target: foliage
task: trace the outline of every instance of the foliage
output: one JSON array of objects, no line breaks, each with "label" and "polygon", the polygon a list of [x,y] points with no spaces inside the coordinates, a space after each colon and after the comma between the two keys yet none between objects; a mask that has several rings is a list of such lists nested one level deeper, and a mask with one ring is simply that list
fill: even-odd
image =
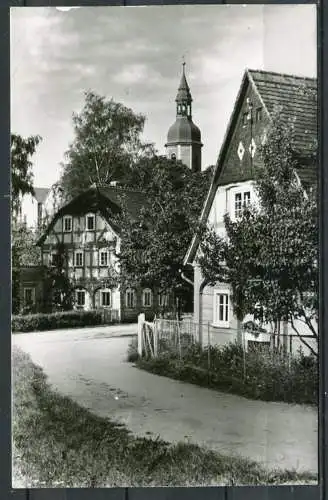
[{"label": "foliage", "polygon": [[318,483],[316,474],[280,470],[274,471],[266,471],[257,463],[245,458],[233,457],[204,449],[194,444],[181,442],[176,444],[167,443],[158,437],[154,439],[134,437],[125,426],[108,418],[102,418],[79,406],[69,398],[63,396],[52,390],[43,371],[33,364],[29,356],[14,347],[13,354],[13,449],[14,453],[13,486],[16,487],[15,473],[19,464],[21,474],[25,475],[26,487],[30,488],[49,487],[80,487],[159,486],[175,486],[277,484],[301,482],[306,483],[311,482]]},{"label": "foliage", "polygon": [[97,310],[81,311],[69,311],[44,314],[16,315],[12,316],[12,331],[17,332],[41,331],[59,329],[90,326],[99,325],[103,322],[103,317],[101,311]]},{"label": "foliage", "polygon": [[120,103],[116,103],[113,99],[108,100],[89,90],[85,95],[85,101],[84,106],[80,113],[73,113],[73,123],[75,137],[66,154],[66,159],[62,166],[63,170],[60,182],[65,200],[72,198],[94,184],[108,184],[113,180],[119,180],[123,178],[129,168],[143,156],[153,152],[152,146],[142,142],[140,138],[146,118],[140,114],[136,114],[130,109]]},{"label": "foliage", "polygon": [[173,293],[176,298],[180,297],[180,302],[191,288],[182,280],[181,271],[183,259],[193,234],[209,185],[211,174],[210,170],[203,173],[193,172],[180,162],[161,157],[155,157],[141,162],[134,170],[130,178],[134,178],[134,185],[144,191],[147,202],[138,215],[132,220],[126,210],[120,217],[119,222],[122,228],[120,253],[118,257],[120,262],[122,281],[123,285],[139,284],[143,286],[155,287],[166,293]]},{"label": "foliage", "polygon": [[20,307],[19,295],[20,285],[20,272],[23,266],[36,266],[41,265],[41,256],[40,249],[35,246],[35,236],[34,232],[23,224],[17,222],[12,225],[12,238],[11,247],[12,255],[11,253],[12,263],[12,311],[14,314],[18,312]]},{"label": "foliage", "polygon": [[289,322],[304,344],[314,353],[311,347],[301,333],[297,325],[296,320],[306,325],[314,338],[317,338],[316,322],[318,307],[318,220],[316,190],[308,188],[306,194],[295,176],[300,159],[295,159],[292,124],[275,114],[267,142],[262,148],[263,167],[257,169],[255,176],[255,186],[259,202],[244,209],[240,218],[236,222],[227,213],[224,218],[226,233],[226,237],[219,237],[212,228],[208,229],[200,247],[200,255],[198,259],[203,274],[210,285],[218,281],[231,283],[233,305],[237,318],[241,320],[248,314],[254,315],[256,320],[277,325],[282,321]]},{"label": "foliage", "polygon": [[58,243],[53,254],[54,263],[46,268],[45,285],[45,292],[47,304],[51,311],[68,311],[72,309],[73,305],[73,287],[66,273],[66,266],[67,256],[65,246],[63,243]]},{"label": "foliage", "polygon": [[129,359],[143,369],[159,375],[189,382],[194,384],[240,395],[252,399],[258,399],[266,401],[281,401],[291,403],[318,405],[318,362],[315,356],[305,356],[301,353],[297,356],[289,359],[276,352],[267,353],[259,351],[252,351],[244,352],[242,346],[238,343],[230,343],[223,346],[212,346],[202,349],[198,343],[184,349],[182,360],[180,360],[177,352],[163,353],[156,358],[140,359],[134,354],[132,345],[129,354]]},{"label": "foliage", "polygon": [[32,165],[31,158],[35,152],[37,146],[41,140],[41,136],[32,136],[24,138],[16,134],[11,134],[11,183],[12,217],[16,218],[19,213],[21,205],[21,197],[27,194],[34,194]]}]

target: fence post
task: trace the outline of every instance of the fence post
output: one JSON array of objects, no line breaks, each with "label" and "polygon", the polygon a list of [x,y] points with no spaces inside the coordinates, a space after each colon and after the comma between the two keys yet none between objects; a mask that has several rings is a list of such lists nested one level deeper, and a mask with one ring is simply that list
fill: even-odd
[{"label": "fence post", "polygon": [[157,333],[158,335],[157,327],[157,323],[156,316],[155,316],[153,324],[153,333],[154,351],[154,357],[157,357],[158,355],[158,338]]},{"label": "fence post", "polygon": [[246,342],[245,333],[246,335],[245,329],[242,329],[242,339],[243,357],[243,375],[245,381],[246,379]]},{"label": "fence post", "polygon": [[143,334],[142,336],[144,321],[145,323],[145,315],[146,314],[142,313],[138,315],[138,354],[141,358],[142,357],[143,351]]},{"label": "fence post", "polygon": [[210,350],[211,346],[210,337],[210,322],[208,322],[208,327],[207,331],[208,337],[208,385],[210,385],[210,367],[211,363]]}]

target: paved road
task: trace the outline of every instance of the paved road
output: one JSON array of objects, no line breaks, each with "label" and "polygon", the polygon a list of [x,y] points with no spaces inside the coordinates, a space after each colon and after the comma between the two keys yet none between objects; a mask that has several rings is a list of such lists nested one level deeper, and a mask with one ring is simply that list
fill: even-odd
[{"label": "paved road", "polygon": [[120,325],[109,327],[13,335],[13,342],[31,355],[34,362],[43,367],[49,378],[49,382],[61,392],[100,416],[115,419],[126,424],[133,433],[143,436],[158,436],[170,442],[185,441],[194,442],[227,454],[240,454],[258,461],[270,468],[276,467],[317,472],[317,412],[311,408],[280,403],[269,403],[248,400],[241,397],[222,393],[150,374],[137,369],[125,361],[127,348],[132,336],[136,331],[136,325]]}]

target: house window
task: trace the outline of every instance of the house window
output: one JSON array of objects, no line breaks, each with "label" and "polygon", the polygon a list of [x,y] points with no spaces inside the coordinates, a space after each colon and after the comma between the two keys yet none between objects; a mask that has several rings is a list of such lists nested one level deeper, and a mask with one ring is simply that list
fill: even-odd
[{"label": "house window", "polygon": [[101,306],[106,307],[111,307],[111,291],[107,289],[100,291],[100,300]]},{"label": "house window", "polygon": [[159,294],[158,299],[159,307],[164,307],[168,305],[168,295],[162,292],[160,293]]},{"label": "house window", "polygon": [[100,250],[100,266],[108,266],[108,262],[109,260],[108,255],[108,251],[106,250],[107,251],[102,250],[101,252]]},{"label": "house window", "polygon": [[176,154],[174,153],[171,154],[171,159],[174,160],[176,160]]},{"label": "house window", "polygon": [[256,109],[256,122],[258,122],[262,120],[262,115],[263,115],[262,111],[262,107],[260,107]]},{"label": "house window", "polygon": [[35,300],[35,289],[31,287],[27,288],[24,288],[24,302],[25,306],[26,306],[34,304]]},{"label": "house window", "polygon": [[126,292],[125,296],[126,298],[126,307],[129,308],[134,308],[135,306],[135,291],[132,289],[127,289]]},{"label": "house window", "polygon": [[76,290],[76,302],[77,306],[81,307],[85,306],[85,291],[83,290]]},{"label": "house window", "polygon": [[240,193],[236,193],[235,196],[235,204],[234,208],[235,218],[237,218],[241,216],[243,208],[249,206],[250,202],[250,192],[248,191],[249,192]]},{"label": "house window", "polygon": [[50,256],[50,265],[54,267],[56,267],[58,266],[60,261],[59,258],[59,254],[57,253],[52,253]]},{"label": "house window", "polygon": [[75,267],[82,267],[83,265],[83,252],[81,251],[76,251],[74,257],[74,263]]},{"label": "house window", "polygon": [[72,217],[70,216],[65,216],[63,220],[64,228],[64,232],[71,232],[72,230]]},{"label": "house window", "polygon": [[86,229],[89,231],[93,231],[95,228],[95,215],[93,214],[91,214],[86,216]]},{"label": "house window", "polygon": [[152,292],[150,289],[147,289],[143,290],[143,306],[146,307],[151,307],[152,305]]},{"label": "house window", "polygon": [[229,327],[229,292],[214,292],[214,325],[224,327]]},{"label": "house window", "polygon": [[248,121],[248,117],[249,113],[248,112],[244,112],[242,116],[242,124],[244,128],[246,126]]}]

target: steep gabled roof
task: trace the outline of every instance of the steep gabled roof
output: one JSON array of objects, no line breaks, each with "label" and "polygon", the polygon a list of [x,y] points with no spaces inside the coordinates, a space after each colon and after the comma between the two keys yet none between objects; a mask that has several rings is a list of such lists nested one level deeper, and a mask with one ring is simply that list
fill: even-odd
[{"label": "steep gabled roof", "polygon": [[296,150],[301,153],[306,149],[309,139],[316,138],[318,126],[317,111],[313,94],[316,94],[317,88],[317,80],[314,78],[309,78],[263,71],[247,70],[249,76],[253,81],[258,92],[262,99],[269,114],[273,112],[275,107],[282,106],[282,116],[295,118],[295,133],[294,138]]},{"label": "steep gabled roof", "polygon": [[[248,87],[250,84],[264,106],[264,111],[270,120],[275,107],[281,107],[282,116],[294,118],[294,139],[296,152],[300,158],[306,156],[308,143],[317,137],[318,123],[318,115],[314,97],[317,90],[317,79],[277,73],[259,70],[246,69],[242,81],[226,131],[215,168],[211,185],[201,215],[201,221],[206,221],[208,217],[217,189],[220,184],[220,178],[229,146],[244,99]],[[305,161],[297,170],[298,177],[305,188],[316,183],[317,179],[317,166]],[[193,261],[199,244],[198,238],[195,234],[184,260],[185,265]]]},{"label": "steep gabled roof", "polygon": [[43,243],[51,230],[54,226],[58,219],[65,215],[82,215],[91,212],[99,212],[117,233],[121,232],[117,216],[121,213],[124,206],[132,220],[136,220],[142,208],[148,204],[146,195],[140,191],[135,191],[125,188],[110,186],[92,187],[79,195],[58,210],[44,233],[37,242],[39,245]]},{"label": "steep gabled roof", "polygon": [[50,188],[45,188],[35,187],[34,190],[35,196],[34,196],[37,202],[40,203],[44,203],[45,200],[50,190]]}]

